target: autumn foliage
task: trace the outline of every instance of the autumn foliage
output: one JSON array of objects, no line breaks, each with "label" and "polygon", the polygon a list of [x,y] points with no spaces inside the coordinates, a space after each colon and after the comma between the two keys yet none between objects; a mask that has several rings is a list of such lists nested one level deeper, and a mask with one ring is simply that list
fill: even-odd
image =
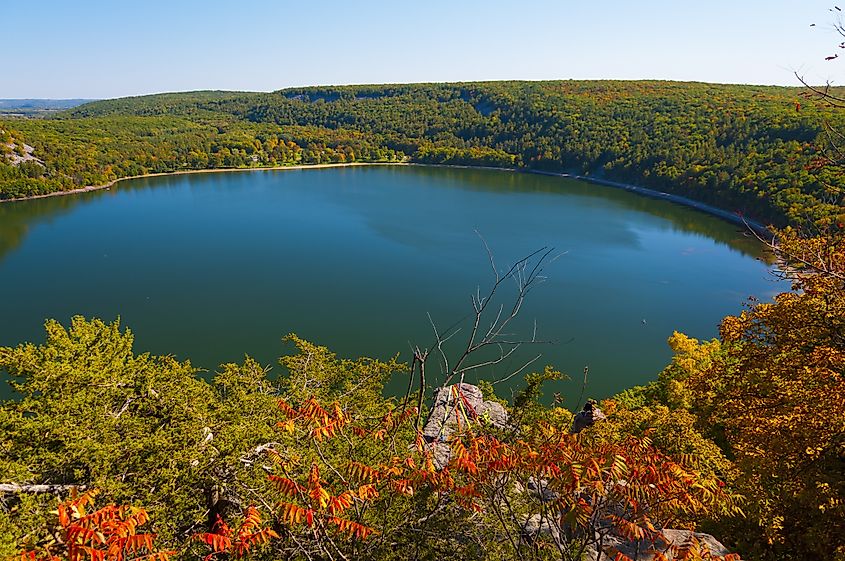
[{"label": "autumn foliage", "polygon": [[97,491],[90,491],[68,499],[58,505],[57,512],[58,516],[57,543],[40,551],[26,551],[21,556],[21,561],[168,561],[175,552],[159,550],[155,545],[156,534],[140,532],[140,528],[149,522],[147,512],[139,507],[109,505],[93,511]]},{"label": "autumn foliage", "polygon": [[710,451],[711,469],[730,475],[732,487],[746,497],[745,517],[732,517],[718,528],[720,536],[761,560],[845,558],[845,359],[845,235],[837,229],[827,229],[815,237],[802,237],[793,231],[780,232],[776,250],[782,261],[781,274],[792,282],[794,290],[777,295],[771,302],[752,300],[741,314],[723,319],[718,340],[703,342],[676,333],[670,340],[676,356],[655,385],[639,394],[657,402],[639,410],[669,405],[675,420],[692,417],[697,438],[717,444],[721,450]]},{"label": "autumn foliage", "polygon": [[[629,438],[619,444],[594,442],[586,435],[573,435],[545,424],[517,439],[511,434],[492,435],[473,420],[449,440],[451,455],[448,464],[438,470],[433,462],[432,447],[419,437],[402,446],[404,455],[377,454],[367,462],[353,456],[339,464],[327,459],[328,451],[322,448],[306,467],[287,450],[272,447],[265,452],[273,467],[267,476],[275,491],[260,498],[266,510],[249,505],[233,528],[219,515],[209,531],[193,533],[190,540],[205,547],[204,561],[227,557],[243,558],[266,551],[330,558],[332,552],[365,556],[378,554],[364,543],[387,532],[395,540],[414,523],[406,521],[396,529],[383,524],[393,508],[405,513],[408,502],[420,497],[429,508],[427,519],[476,520],[475,530],[508,544],[506,557],[579,559],[590,547],[617,561],[631,559],[613,546],[608,536],[657,548],[656,559],[719,559],[693,538],[675,545],[661,533],[667,524],[683,524],[704,512],[733,512],[734,500],[717,479],[704,477],[656,449],[648,438]],[[157,550],[154,534],[139,532],[149,519],[143,508],[107,506],[90,512],[96,491],[66,500],[58,505],[58,521],[63,533],[60,547],[22,554],[25,561],[168,561],[174,552]],[[414,409],[388,413],[368,426],[335,404],[324,406],[312,397],[296,407],[281,399],[278,431],[310,436],[313,446],[330,446],[334,440],[353,444],[375,439],[383,453],[404,425],[413,426]],[[546,534],[526,534],[525,525],[532,512],[545,522]],[[269,515],[270,525],[262,523]]]},{"label": "autumn foliage", "polygon": [[[219,520],[215,531],[194,536],[211,548],[211,555],[227,552],[242,557],[256,541],[303,555],[319,556],[339,551],[364,557],[378,554],[373,538],[385,535],[400,544],[413,531],[424,533],[439,520],[478,520],[469,530],[505,544],[505,557],[553,557],[578,560],[590,547],[620,561],[630,558],[603,540],[608,536],[659,548],[658,554],[691,559],[720,559],[694,540],[673,544],[661,532],[668,525],[688,524],[703,513],[737,513],[735,500],[715,477],[707,477],[659,452],[648,438],[629,438],[620,443],[599,442],[545,424],[525,434],[492,434],[477,421],[459,414],[463,401],[456,401],[454,416],[465,419],[461,431],[449,439],[451,455],[447,465],[436,468],[432,448],[413,428],[416,409],[391,410],[379,419],[360,419],[336,403],[324,405],[311,396],[296,406],[280,399],[278,431],[310,442],[316,454],[309,459],[279,448],[267,449],[274,494],[264,497],[264,504],[273,506],[269,514],[283,531],[259,530],[258,514],[253,509],[236,533]],[[541,517],[549,531],[544,535],[527,535],[525,525],[532,512]],[[347,449],[350,456],[340,460],[330,451],[335,444]],[[403,518],[420,510],[429,513],[416,523]],[[366,450],[366,442],[377,443],[368,459],[354,451]],[[525,490],[541,485],[541,501]],[[451,531],[468,531],[464,522]],[[409,436],[396,446],[400,433]],[[384,522],[393,518],[399,522],[394,526]]]},{"label": "autumn foliage", "polygon": [[251,505],[247,510],[244,518],[238,528],[233,530],[222,518],[218,517],[210,532],[194,534],[192,538],[206,545],[211,549],[211,553],[204,557],[204,561],[209,561],[218,557],[229,555],[239,558],[246,556],[254,547],[266,544],[269,540],[280,537],[272,528],[262,527],[261,513]]},{"label": "autumn foliage", "polygon": [[[3,351],[28,397],[17,406],[3,409],[3,460],[15,474],[43,473],[60,482],[79,477],[95,484],[110,501],[137,495],[145,508],[109,506],[93,510],[93,493],[72,497],[57,508],[58,521],[26,532],[25,555],[28,560],[165,561],[168,556],[213,559],[349,558],[532,559],[635,559],[637,550],[650,550],[655,559],[720,559],[695,533],[677,534],[705,524],[734,548],[768,559],[771,551],[811,551],[812,542],[835,551],[841,520],[842,367],[840,334],[841,286],[830,277],[801,275],[802,291],[777,297],[771,304],[754,303],[743,315],[724,321],[721,341],[701,343],[678,334],[671,340],[677,356],[653,387],[603,404],[608,420],[578,434],[570,434],[568,416],[538,404],[534,383],[508,407],[511,424],[495,427],[474,412],[456,385],[444,421],[454,421],[454,429],[439,440],[422,435],[415,400],[382,398],[383,381],[398,365],[369,360],[338,360],[325,349],[293,337],[299,352],[283,360],[290,374],[276,386],[254,362],[226,366],[210,386],[173,361],[129,357],[131,341],[115,327],[77,320],[69,333],[55,326],[47,345]],[[78,434],[143,434],[179,422],[168,438],[182,439],[182,452],[155,455],[157,447],[125,440],[108,447]],[[69,451],[50,456],[42,447],[17,460],[14,453],[30,450],[36,434],[48,434]],[[166,368],[175,373],[132,386],[132,374]],[[128,466],[144,466],[134,455],[121,456],[128,445],[143,453],[151,474]],[[17,511],[48,512],[44,504],[21,498]],[[803,533],[791,530],[800,516],[805,523]],[[104,371],[101,378],[86,365],[93,362]],[[179,418],[189,398],[193,413]],[[103,413],[84,404],[107,403]],[[777,437],[777,447],[767,444],[770,433]],[[153,518],[159,537],[147,530]],[[48,392],[63,382],[57,397]]]}]

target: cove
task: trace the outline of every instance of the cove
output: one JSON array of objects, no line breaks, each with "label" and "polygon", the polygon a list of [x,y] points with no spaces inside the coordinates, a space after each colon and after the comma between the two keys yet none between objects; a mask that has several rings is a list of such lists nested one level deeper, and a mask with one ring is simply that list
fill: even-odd
[{"label": "cove", "polygon": [[[675,329],[701,339],[715,337],[721,317],[738,313],[749,296],[765,299],[789,287],[776,282],[763,258],[764,248],[734,225],[679,205],[573,179],[485,170],[405,166],[365,167],[162,176],[124,181],[109,190],[0,205],[0,346],[43,341],[43,320],[54,317],[66,325],[73,314],[120,321],[136,333],[136,352],[171,354],[212,372],[219,363],[241,361],[245,352],[268,366],[291,349],[280,341],[288,331],[330,348],[340,356],[410,357],[410,344],[430,345],[433,339],[428,316],[442,329],[471,314],[470,296],[479,286],[483,294],[493,281],[487,254],[478,234],[488,243],[501,270],[541,246],[554,247],[560,257],[545,266],[546,281],[530,293],[514,330],[527,337],[536,321],[539,337],[552,343],[523,349],[503,365],[478,371],[479,378],[496,379],[539,352],[534,371],[550,363],[574,379],[551,389],[577,398],[583,367],[589,366],[588,396],[601,397],[653,379],[672,357],[665,342]],[[496,388],[505,398],[520,385],[520,376]],[[399,377],[387,390],[400,393],[406,382]]]}]

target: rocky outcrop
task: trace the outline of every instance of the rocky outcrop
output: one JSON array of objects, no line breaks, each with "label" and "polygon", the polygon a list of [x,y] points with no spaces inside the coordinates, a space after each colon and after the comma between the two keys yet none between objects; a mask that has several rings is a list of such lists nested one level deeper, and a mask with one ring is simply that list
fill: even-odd
[{"label": "rocky outcrop", "polygon": [[548,487],[548,480],[544,479],[539,479],[532,476],[528,478],[527,482],[523,485],[517,482],[517,491],[526,493],[530,495],[532,499],[536,500],[542,503],[550,502],[559,498],[559,494]]},{"label": "rocky outcrop", "polygon": [[724,556],[731,553],[726,547],[710,534],[699,533],[681,529],[663,529],[662,533],[666,540],[659,540],[655,543],[629,541],[615,534],[606,535],[601,542],[604,552],[600,554],[596,546],[589,546],[584,557],[585,561],[609,561],[615,558],[616,552],[621,553],[634,561],[653,561],[656,557],[656,553],[660,552],[668,561],[678,558],[673,552],[673,548],[683,548],[694,540],[702,547],[706,546],[712,556]]},{"label": "rocky outcrop", "polygon": [[[453,434],[470,426],[483,427],[489,426],[505,430],[510,428],[508,413],[500,403],[486,400],[478,387],[470,384],[456,384],[440,388],[436,393],[432,407],[422,433],[427,444],[433,452],[433,461],[436,468],[441,469],[449,462],[451,455],[451,438]],[[730,553],[728,549],[711,535],[678,529],[665,529],[661,531],[665,539],[652,544],[646,541],[630,541],[614,532],[608,525],[596,529],[593,545],[586,546],[583,559],[587,561],[610,561],[619,552],[634,561],[653,561],[656,557],[656,552],[660,552],[666,559],[671,560],[677,557],[672,551],[695,540],[706,547],[713,556],[723,556]],[[559,517],[549,514],[555,510],[545,506],[559,498],[559,494],[550,488],[548,480],[530,476],[524,483],[515,483],[511,489],[519,495],[530,497],[530,501],[536,508],[531,508],[521,520],[522,539],[530,542],[539,537],[551,538],[560,547],[567,547],[567,541],[573,537],[562,532]],[[571,432],[576,433],[606,418],[594,401],[589,400],[573,420]],[[625,485],[625,480],[618,480],[616,484]],[[585,541],[581,533],[581,545]]]},{"label": "rocky outcrop", "polygon": [[428,445],[433,448],[433,460],[435,467],[439,469],[447,464],[451,456],[451,447],[449,443],[449,437],[460,428],[465,427],[469,424],[475,424],[503,429],[508,429],[508,413],[500,403],[492,401],[485,401],[482,391],[476,386],[463,383],[443,387],[438,390],[427,421],[423,430],[423,436]]},{"label": "rocky outcrop", "polygon": [[4,145],[7,149],[0,151],[0,158],[4,159],[11,165],[16,166],[22,163],[31,161],[41,165],[44,165],[42,161],[33,155],[34,151],[33,147],[24,143],[17,145],[13,141]]},{"label": "rocky outcrop", "polygon": [[575,415],[572,423],[571,432],[575,434],[588,427],[593,425],[595,422],[606,419],[606,417],[593,400],[588,400],[581,411]]}]

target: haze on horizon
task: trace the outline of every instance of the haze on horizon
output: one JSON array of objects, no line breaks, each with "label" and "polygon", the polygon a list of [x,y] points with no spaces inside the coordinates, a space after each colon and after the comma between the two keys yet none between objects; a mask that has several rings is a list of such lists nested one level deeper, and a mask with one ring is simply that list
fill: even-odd
[{"label": "haze on horizon", "polygon": [[842,39],[834,29],[834,2],[818,0],[716,0],[696,3],[659,0],[643,3],[612,1],[593,3],[548,0],[451,2],[434,0],[424,4],[377,1],[357,3],[329,0],[319,3],[260,0],[240,5],[218,0],[161,1],[116,3],[100,0],[46,0],[33,4],[16,2],[3,7],[7,46],[0,98],[107,98],[163,92],[210,89],[260,91],[311,85],[528,79],[652,79],[798,86],[795,70],[814,83],[839,83],[838,61],[824,62]]}]

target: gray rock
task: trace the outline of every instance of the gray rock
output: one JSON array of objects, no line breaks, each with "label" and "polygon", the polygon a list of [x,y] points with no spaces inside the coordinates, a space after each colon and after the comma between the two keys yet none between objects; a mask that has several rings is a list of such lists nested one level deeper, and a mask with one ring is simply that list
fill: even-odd
[{"label": "gray rock", "polygon": [[663,533],[667,540],[673,544],[679,546],[689,541],[690,536],[694,536],[700,543],[707,546],[712,555],[721,556],[725,556],[732,552],[727,548],[713,536],[709,534],[693,532],[689,530],[677,529],[664,529]]},{"label": "gray rock", "polygon": [[629,541],[615,534],[606,535],[602,543],[604,552],[600,555],[596,546],[588,546],[584,559],[588,561],[610,561],[615,557],[613,550],[620,552],[634,561],[653,561],[655,557],[655,552],[659,551],[670,560],[675,559],[671,546],[681,547],[693,537],[703,545],[707,546],[711,554],[715,556],[724,556],[730,553],[728,549],[710,534],[700,533],[679,529],[663,529],[662,531],[667,541],[659,540],[654,544],[644,541],[639,542]]},{"label": "gray rock", "polygon": [[525,489],[532,497],[542,502],[548,502],[558,499],[559,495],[548,487],[548,480],[544,479],[538,479],[532,476],[527,481]]},{"label": "gray rock", "polygon": [[584,406],[583,410],[577,413],[574,417],[571,429],[571,433],[575,434],[601,420],[605,420],[607,418],[604,414],[598,407],[593,400],[589,400]]},{"label": "gray rock", "polygon": [[550,536],[556,541],[560,539],[560,535],[558,527],[550,521],[549,517],[545,517],[540,514],[535,514],[528,517],[522,524],[522,533],[525,538],[532,540],[541,535]]},{"label": "gray rock", "polygon": [[447,464],[451,456],[451,447],[448,441],[452,434],[469,423],[484,426],[491,426],[501,429],[508,429],[508,414],[504,407],[496,402],[484,400],[483,394],[477,386],[465,383],[441,387],[435,396],[431,411],[422,432],[426,441],[433,449],[433,462],[438,470]]}]

